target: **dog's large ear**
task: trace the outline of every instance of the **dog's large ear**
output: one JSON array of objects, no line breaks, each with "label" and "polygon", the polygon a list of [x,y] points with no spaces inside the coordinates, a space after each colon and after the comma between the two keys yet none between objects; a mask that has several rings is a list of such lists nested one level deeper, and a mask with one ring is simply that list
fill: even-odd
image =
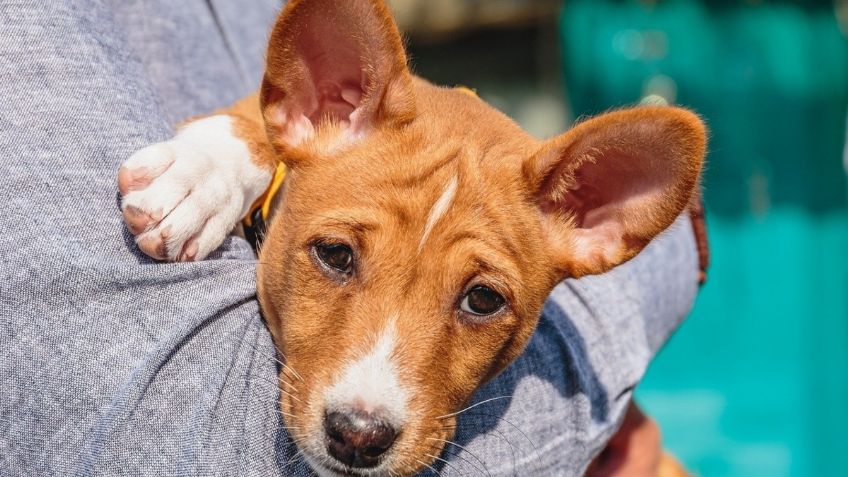
[{"label": "dog's large ear", "polygon": [[664,107],[642,107],[608,113],[581,123],[568,132],[545,143],[524,165],[524,174],[538,203],[552,256],[562,273],[573,277],[604,272],[636,255],[651,239],[671,225],[688,204],[699,181],[705,152],[706,132],[703,123],[695,114],[683,109]]},{"label": "dog's large ear", "polygon": [[270,139],[279,147],[295,147],[311,137],[323,122],[330,122],[343,128],[345,134],[356,137],[388,122],[404,122],[414,115],[411,78],[401,37],[388,9],[381,0],[291,0],[277,21],[270,38],[266,69],[261,90],[261,104]]}]

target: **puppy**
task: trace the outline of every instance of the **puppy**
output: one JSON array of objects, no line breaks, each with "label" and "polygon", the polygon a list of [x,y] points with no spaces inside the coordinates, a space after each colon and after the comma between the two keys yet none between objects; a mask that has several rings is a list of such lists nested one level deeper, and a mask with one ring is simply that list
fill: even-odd
[{"label": "puppy", "polygon": [[[201,260],[214,250],[242,219],[272,218],[259,255],[258,298],[275,342],[285,360],[280,376],[280,407],[306,460],[321,475],[408,476],[428,467],[450,433],[458,412],[479,386],[499,373],[522,352],[534,329],[546,297],[560,280],[605,272],[636,255],[684,211],[698,185],[705,151],[705,127],[693,112],[669,107],[647,107],[616,111],[582,122],[561,136],[541,142],[466,90],[434,86],[410,73],[401,38],[386,6],[379,0],[290,0],[271,33],[262,89],[228,109],[184,125],[171,141],[153,145],[129,158],[118,173],[125,221],[142,251],[156,259],[178,261]],[[262,198],[272,181],[286,174],[278,193]]]}]

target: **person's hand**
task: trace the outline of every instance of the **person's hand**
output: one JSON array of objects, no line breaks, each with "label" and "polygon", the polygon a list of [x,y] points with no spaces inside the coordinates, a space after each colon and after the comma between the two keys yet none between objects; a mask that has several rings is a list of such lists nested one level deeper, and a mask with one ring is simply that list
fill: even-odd
[{"label": "person's hand", "polygon": [[609,442],[604,450],[593,462],[586,473],[586,477],[683,477],[688,475],[676,461],[662,451],[660,430],[656,423],[642,412],[635,404],[631,403],[621,427]]}]

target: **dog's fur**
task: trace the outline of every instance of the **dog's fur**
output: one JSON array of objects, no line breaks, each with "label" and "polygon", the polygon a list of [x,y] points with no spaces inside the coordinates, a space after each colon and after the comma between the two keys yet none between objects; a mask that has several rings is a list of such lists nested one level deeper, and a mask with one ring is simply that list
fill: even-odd
[{"label": "dog's fur", "polygon": [[[172,141],[150,146],[129,159],[118,174],[126,222],[145,254],[166,260],[200,260],[217,247],[266,187],[277,164],[284,161],[289,171],[260,255],[258,294],[265,318],[286,363],[281,374],[281,409],[299,447],[320,475],[336,475],[349,470],[328,458],[322,424],[326,410],[355,406],[376,410],[402,432],[376,468],[355,471],[355,475],[409,475],[430,464],[452,432],[455,415],[480,384],[496,375],[522,352],[536,325],[545,298],[560,279],[604,272],[634,256],[686,208],[699,182],[705,148],[705,127],[695,114],[675,107],[645,107],[611,112],[583,122],[559,137],[540,142],[476,97],[461,90],[434,86],[409,72],[401,38],[385,5],[379,0],[291,0],[271,34],[265,75],[260,92],[215,115],[188,123]],[[486,285],[507,299],[504,308],[490,316],[475,316],[460,308],[466,292],[475,285]],[[345,244],[353,250],[353,269],[345,275],[327,269],[316,256],[316,244]]]}]

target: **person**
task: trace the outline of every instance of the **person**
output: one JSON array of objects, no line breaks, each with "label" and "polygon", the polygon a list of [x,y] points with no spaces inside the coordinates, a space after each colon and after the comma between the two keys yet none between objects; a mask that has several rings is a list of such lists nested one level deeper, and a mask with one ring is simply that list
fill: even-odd
[{"label": "person", "polygon": [[[276,1],[201,0],[128,2],[66,0],[62,2],[2,2],[0,8],[4,31],[0,46],[0,152],[3,158],[0,179],[0,264],[0,476],[59,475],[310,475],[278,411],[275,352],[255,299],[255,255],[244,240],[232,236],[208,261],[164,265],[143,256],[122,223],[115,178],[120,163],[141,147],[170,138],[177,122],[231,103],[258,87],[267,33],[281,5]],[[635,259],[605,275],[565,281],[553,291],[527,351],[501,375],[480,389],[460,419],[456,437],[433,467],[439,475],[581,475],[620,425],[647,364],[689,311],[697,291],[698,258],[689,219],[683,218]]]}]

